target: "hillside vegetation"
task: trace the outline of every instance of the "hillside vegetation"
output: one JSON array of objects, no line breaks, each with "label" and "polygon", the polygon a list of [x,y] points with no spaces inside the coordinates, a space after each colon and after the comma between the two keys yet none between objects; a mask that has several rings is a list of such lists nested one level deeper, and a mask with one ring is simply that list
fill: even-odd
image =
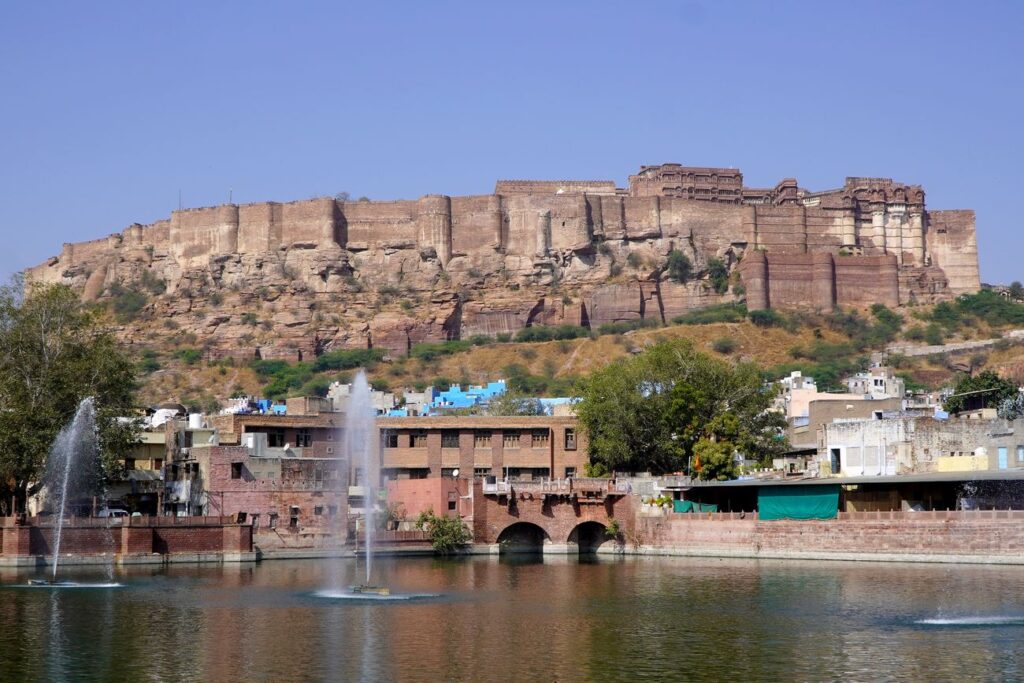
[{"label": "hillside vegetation", "polygon": [[[415,346],[408,357],[388,358],[380,350],[334,350],[308,362],[290,363],[284,361],[206,362],[200,342],[192,335],[171,336],[161,345],[142,349],[138,360],[144,377],[143,399],[151,403],[175,400],[209,411],[233,395],[258,394],[274,398],[325,393],[331,381],[349,379],[354,368],[365,367],[374,386],[382,390],[487,382],[504,376],[516,390],[529,394],[563,395],[572,392],[576,380],[616,359],[637,352],[662,340],[689,339],[696,348],[724,358],[756,362],[764,368],[768,378],[778,378],[796,369],[815,377],[822,389],[840,390],[843,376],[865,368],[891,344],[933,344],[999,337],[1006,330],[1024,327],[1024,305],[1003,298],[992,292],[985,291],[931,307],[909,307],[893,310],[877,305],[868,310],[839,310],[829,313],[762,311],[748,313],[742,305],[730,304],[694,311],[665,326],[650,326],[641,322],[606,325],[594,331],[572,326],[524,328],[517,336],[484,337]],[[936,389],[955,380],[957,375],[990,368],[1017,380],[1024,380],[1024,347],[1015,340],[1001,339],[983,351],[916,357],[893,354],[886,358],[914,389]]]}]

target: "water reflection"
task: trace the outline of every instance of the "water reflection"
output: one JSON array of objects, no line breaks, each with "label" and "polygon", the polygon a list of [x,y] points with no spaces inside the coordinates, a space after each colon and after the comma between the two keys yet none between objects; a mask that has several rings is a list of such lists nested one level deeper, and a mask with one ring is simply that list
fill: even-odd
[{"label": "water reflection", "polygon": [[[1024,568],[1006,567],[820,563],[668,558],[606,558],[585,560],[517,555],[498,558],[381,560],[380,573],[396,591],[443,594],[437,601],[376,603],[321,600],[314,595],[337,575],[357,583],[359,568],[352,560],[268,562],[258,565],[143,567],[119,571],[114,578],[127,586],[118,590],[26,590],[24,573],[0,572],[0,670],[5,680],[488,680],[529,677],[550,680],[723,679],[762,680],[1019,678],[1024,644],[1024,605],[1017,592]],[[68,570],[70,580],[95,580],[94,570]]]}]

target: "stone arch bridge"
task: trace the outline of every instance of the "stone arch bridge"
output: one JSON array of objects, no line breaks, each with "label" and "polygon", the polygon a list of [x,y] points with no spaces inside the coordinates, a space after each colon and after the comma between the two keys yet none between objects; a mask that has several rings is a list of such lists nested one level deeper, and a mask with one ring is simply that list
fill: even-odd
[{"label": "stone arch bridge", "polygon": [[497,544],[501,550],[542,550],[546,552],[568,552],[593,550],[604,542],[610,540],[605,531],[613,519],[618,523],[621,541],[628,536],[634,525],[634,513],[629,484],[607,479],[563,479],[532,482],[484,481],[475,483],[473,530],[475,543]]}]

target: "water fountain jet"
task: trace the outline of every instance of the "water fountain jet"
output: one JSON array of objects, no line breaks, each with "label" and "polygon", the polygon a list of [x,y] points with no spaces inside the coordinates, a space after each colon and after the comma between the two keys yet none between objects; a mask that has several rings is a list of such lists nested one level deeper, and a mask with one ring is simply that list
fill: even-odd
[{"label": "water fountain jet", "polygon": [[375,528],[375,506],[377,494],[378,463],[376,426],[376,411],[372,403],[370,387],[364,371],[360,370],[353,380],[346,414],[344,439],[345,449],[349,462],[357,462],[361,464],[364,516],[365,583],[349,587],[351,593],[370,596],[377,595],[389,595],[389,588],[371,584]]},{"label": "water fountain jet", "polygon": [[100,480],[99,455],[96,430],[94,398],[88,397],[81,401],[71,422],[59,432],[50,450],[47,461],[46,482],[51,493],[56,495],[55,522],[52,553],[52,572],[50,580],[35,579],[28,582],[32,586],[68,587],[113,587],[121,585],[109,581],[101,584],[87,584],[65,581],[57,581],[60,561],[60,552],[69,499],[74,495],[94,489]]}]

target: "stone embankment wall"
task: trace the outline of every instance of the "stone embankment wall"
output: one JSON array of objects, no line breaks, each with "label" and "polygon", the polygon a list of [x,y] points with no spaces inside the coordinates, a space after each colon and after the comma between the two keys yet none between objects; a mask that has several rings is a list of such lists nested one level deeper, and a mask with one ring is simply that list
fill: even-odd
[{"label": "stone embankment wall", "polygon": [[637,524],[635,551],[657,554],[665,554],[784,558],[1013,563],[1024,564],[1024,511],[895,512],[841,513],[837,520],[783,520],[759,521],[749,512],[742,519],[739,513],[698,514],[671,514],[661,517],[639,517]]},{"label": "stone embankment wall", "polygon": [[[238,524],[228,518],[193,517],[181,518],[74,519],[69,521],[62,531],[61,556],[120,555],[124,556],[157,555],[209,554],[218,555],[251,553],[253,549],[252,527],[246,524]],[[35,520],[23,525],[15,523],[14,518],[4,518],[0,531],[0,560],[32,556],[47,557],[52,554],[56,529],[50,521],[43,522]]]},{"label": "stone embankment wall", "polygon": [[[735,300],[737,289],[717,294],[709,279],[709,263],[717,258],[735,275],[730,284],[745,286],[750,309],[931,302],[979,288],[974,216],[972,211],[926,211],[922,189],[882,179],[848,179],[843,189],[801,195],[794,182],[763,197],[739,199],[741,174],[723,173],[732,194],[684,195],[652,179],[628,191],[615,189],[611,181],[500,181],[494,194],[458,197],[431,194],[416,200],[373,202],[321,198],[289,203],[270,202],[180,210],[149,226],[133,225],[104,239],[65,245],[60,255],[26,271],[30,281],[70,283],[89,301],[116,295],[118,285],[152,293],[144,310],[121,330],[126,341],[146,342],[153,336],[146,321],[168,321],[211,342],[214,356],[307,358],[330,348],[375,346],[401,354],[418,342],[510,333],[534,324],[590,325],[643,319],[664,322],[689,309]],[[665,265],[672,250],[686,254],[695,271],[686,283],[671,280]]]}]

